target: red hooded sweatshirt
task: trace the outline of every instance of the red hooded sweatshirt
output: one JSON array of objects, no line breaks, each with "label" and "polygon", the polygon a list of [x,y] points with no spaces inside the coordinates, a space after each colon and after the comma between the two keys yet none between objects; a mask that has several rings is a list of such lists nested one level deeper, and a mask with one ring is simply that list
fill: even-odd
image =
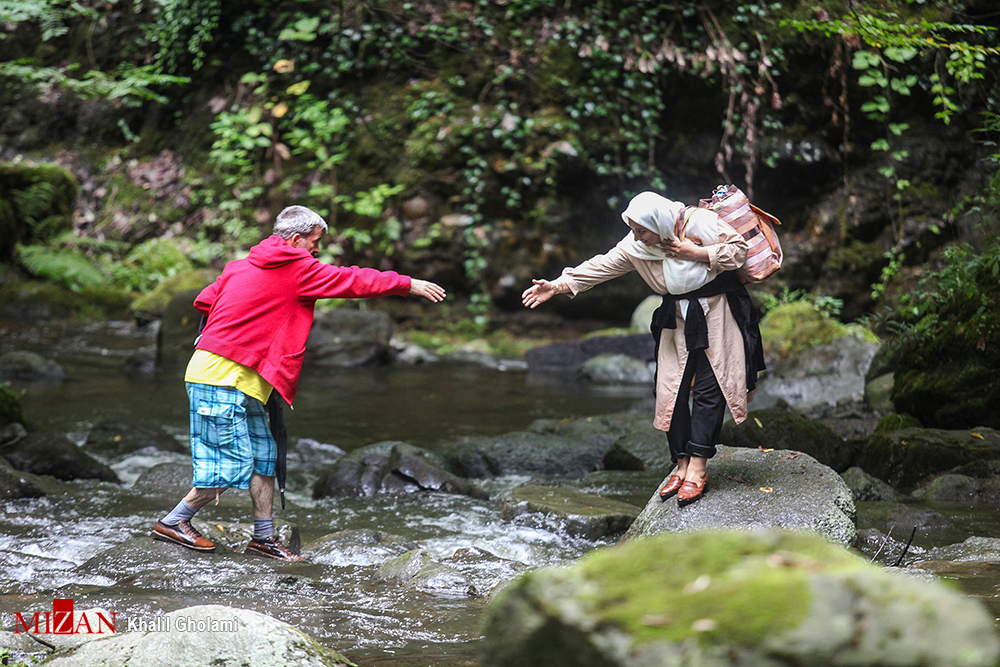
[{"label": "red hooded sweatshirt", "polygon": [[196,347],[216,354],[255,370],[291,405],[295,396],[307,340],[313,320],[315,301],[322,298],[354,298],[409,294],[411,278],[395,272],[356,267],[337,267],[320,262],[303,249],[292,248],[282,237],[272,235],[251,249],[247,258],[229,262],[220,277],[200,293],[193,304],[209,317]]}]

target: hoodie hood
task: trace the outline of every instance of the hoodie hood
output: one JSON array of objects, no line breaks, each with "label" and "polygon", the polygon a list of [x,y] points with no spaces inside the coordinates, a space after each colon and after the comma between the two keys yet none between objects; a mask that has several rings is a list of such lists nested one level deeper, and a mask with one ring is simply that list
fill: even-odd
[{"label": "hoodie hood", "polygon": [[252,248],[247,258],[250,264],[263,269],[271,269],[281,267],[293,262],[305,259],[314,260],[311,254],[304,249],[296,249],[289,245],[286,240],[276,235],[272,235]]}]

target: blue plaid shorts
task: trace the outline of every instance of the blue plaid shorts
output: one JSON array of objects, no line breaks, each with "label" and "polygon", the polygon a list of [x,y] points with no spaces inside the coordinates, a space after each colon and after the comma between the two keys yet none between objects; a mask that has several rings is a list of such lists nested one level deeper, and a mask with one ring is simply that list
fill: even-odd
[{"label": "blue plaid shorts", "polygon": [[252,472],[267,476],[275,476],[277,448],[269,429],[268,420],[264,405],[259,401],[232,387],[223,387],[187,382],[186,386],[190,404],[190,440],[194,471],[193,486],[197,488],[229,488],[248,489]]}]

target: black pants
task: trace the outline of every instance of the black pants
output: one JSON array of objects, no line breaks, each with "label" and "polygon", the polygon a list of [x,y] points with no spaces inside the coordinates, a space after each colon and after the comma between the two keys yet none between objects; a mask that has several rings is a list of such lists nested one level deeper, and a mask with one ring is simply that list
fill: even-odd
[{"label": "black pants", "polygon": [[[711,458],[716,454],[716,444],[722,426],[726,405],[725,398],[713,372],[704,350],[695,350],[690,352],[678,393],[669,430],[667,436],[672,460],[676,462],[680,458],[692,456]],[[692,406],[689,410],[689,394],[692,398]]]}]

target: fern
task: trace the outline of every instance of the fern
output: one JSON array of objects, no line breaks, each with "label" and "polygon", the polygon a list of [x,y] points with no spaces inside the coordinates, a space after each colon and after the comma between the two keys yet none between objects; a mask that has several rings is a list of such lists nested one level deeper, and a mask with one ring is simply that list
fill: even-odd
[{"label": "fern", "polygon": [[32,246],[18,245],[17,252],[20,264],[31,273],[40,278],[61,284],[71,290],[76,291],[86,288],[109,286],[109,280],[102,271],[86,259],[75,252],[64,249],[52,249],[45,246],[36,245]]}]

